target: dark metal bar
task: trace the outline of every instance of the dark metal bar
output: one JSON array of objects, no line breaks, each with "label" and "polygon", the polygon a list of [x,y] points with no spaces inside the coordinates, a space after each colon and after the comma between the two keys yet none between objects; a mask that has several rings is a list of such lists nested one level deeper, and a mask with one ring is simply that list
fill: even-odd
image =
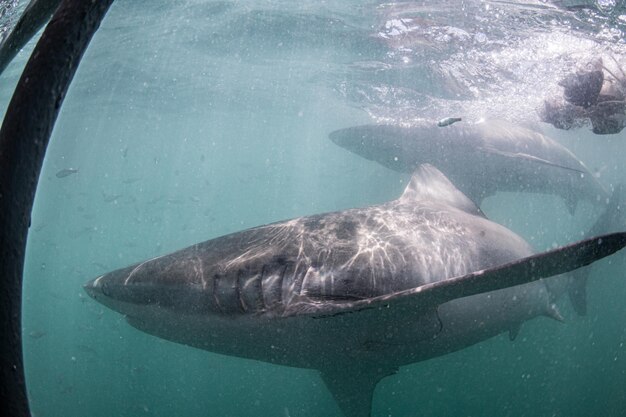
[{"label": "dark metal bar", "polygon": [[21,338],[21,312],[22,276],[26,241],[35,191],[48,142],[66,92],[86,48],[113,0],[63,0],[36,46],[22,74],[6,113],[0,132],[0,397],[0,413],[14,417],[30,416],[24,378]]},{"label": "dark metal bar", "polygon": [[0,73],[2,73],[6,67],[20,50],[50,18],[59,5],[60,0],[31,0],[12,30],[4,40],[0,46]]}]

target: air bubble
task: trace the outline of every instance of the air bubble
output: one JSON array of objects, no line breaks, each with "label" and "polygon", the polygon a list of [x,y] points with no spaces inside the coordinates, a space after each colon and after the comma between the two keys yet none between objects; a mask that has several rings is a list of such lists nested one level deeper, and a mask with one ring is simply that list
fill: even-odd
[{"label": "air bubble", "polygon": [[615,10],[617,4],[617,0],[596,0],[596,5],[599,10],[605,13],[609,13]]}]

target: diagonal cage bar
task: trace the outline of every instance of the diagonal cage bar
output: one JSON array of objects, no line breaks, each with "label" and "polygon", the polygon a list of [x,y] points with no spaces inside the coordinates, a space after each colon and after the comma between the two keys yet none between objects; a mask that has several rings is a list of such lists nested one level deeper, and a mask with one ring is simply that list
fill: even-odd
[{"label": "diagonal cage bar", "polygon": [[42,35],[27,63],[8,107],[0,132],[0,332],[2,339],[0,350],[0,409],[3,415],[18,417],[30,416],[24,376],[21,337],[21,314],[22,278],[26,241],[36,187],[49,139],[65,95],[85,50],[109,8],[113,0],[63,0]]}]

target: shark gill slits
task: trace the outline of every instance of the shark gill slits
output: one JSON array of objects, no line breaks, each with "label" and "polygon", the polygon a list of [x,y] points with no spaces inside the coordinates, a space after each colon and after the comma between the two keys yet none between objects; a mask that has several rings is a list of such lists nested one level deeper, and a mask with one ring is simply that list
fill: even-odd
[{"label": "shark gill slits", "polygon": [[216,307],[219,312],[224,313],[224,311],[221,306],[219,297],[218,292],[219,282],[220,278],[219,274],[215,274],[213,277],[212,284],[213,282],[212,290],[213,300]]},{"label": "shark gill slits", "polygon": [[287,264],[288,261],[286,256],[282,255],[278,255],[273,258],[273,262],[277,264],[282,266]]},{"label": "shark gill slits", "polygon": [[264,265],[262,271],[262,299],[266,309],[270,309],[282,303],[282,297],[284,273],[287,267],[286,265]]},{"label": "shark gill slits", "polygon": [[262,278],[262,273],[250,274],[249,271],[239,269],[237,282],[239,299],[243,312],[248,312],[252,311],[257,312],[264,310]]},{"label": "shark gill slits", "polygon": [[216,274],[214,277],[213,296],[218,308],[221,313],[225,314],[242,313],[245,311],[242,305],[239,288],[238,277],[236,276],[231,276]]}]

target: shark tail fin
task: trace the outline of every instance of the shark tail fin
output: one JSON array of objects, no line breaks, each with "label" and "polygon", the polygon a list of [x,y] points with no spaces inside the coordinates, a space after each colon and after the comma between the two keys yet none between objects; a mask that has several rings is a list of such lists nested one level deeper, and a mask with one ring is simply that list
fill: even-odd
[{"label": "shark tail fin", "polygon": [[[586,234],[586,237],[595,236],[613,232],[626,230],[626,184],[620,184],[615,187],[604,212]],[[571,272],[572,277],[568,286],[568,296],[573,307],[576,313],[581,316],[585,316],[587,311],[586,290],[586,286],[592,266],[587,266]]]},{"label": "shark tail fin", "polygon": [[626,230],[626,184],[620,184],[615,187],[604,212],[592,227],[587,234],[587,236],[592,236]]},{"label": "shark tail fin", "polygon": [[571,272],[572,277],[568,286],[568,296],[574,310],[579,316],[585,316],[587,312],[587,302],[586,289],[590,265]]},{"label": "shark tail fin", "polygon": [[388,370],[373,366],[369,370],[362,366],[346,364],[335,368],[322,370],[322,379],[334,398],[345,417],[371,417],[371,405],[375,388],[379,381],[386,376],[394,374],[397,370]]}]

